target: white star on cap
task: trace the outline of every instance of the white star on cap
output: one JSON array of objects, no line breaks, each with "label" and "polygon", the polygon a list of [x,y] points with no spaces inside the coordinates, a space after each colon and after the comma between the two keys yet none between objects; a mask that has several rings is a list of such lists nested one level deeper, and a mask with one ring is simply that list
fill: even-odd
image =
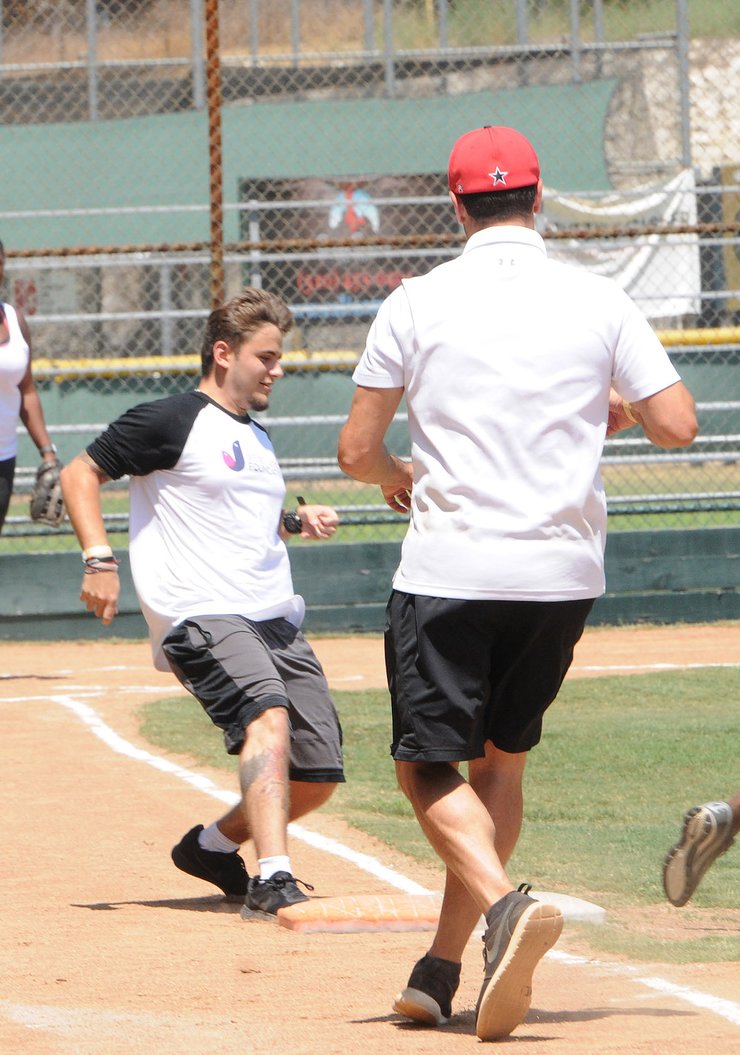
[{"label": "white star on cap", "polygon": [[498,165],[495,172],[490,172],[489,175],[492,179],[495,186],[499,184],[506,184],[506,178],[509,174],[508,171],[502,171]]}]

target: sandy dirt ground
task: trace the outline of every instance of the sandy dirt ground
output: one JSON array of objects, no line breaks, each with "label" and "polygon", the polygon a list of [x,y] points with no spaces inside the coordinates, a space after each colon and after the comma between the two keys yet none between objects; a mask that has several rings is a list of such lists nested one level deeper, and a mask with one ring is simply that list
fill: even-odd
[{"label": "sandy dirt ground", "polygon": [[[216,818],[235,789],[228,774],[195,767],[190,759],[159,755],[140,737],[134,715],[143,700],[180,691],[173,677],[152,670],[147,644],[101,642],[0,644],[1,758],[5,807],[0,868],[2,880],[0,963],[0,1051],[5,1055],[176,1055],[195,1052],[210,1055],[456,1055],[475,1050],[474,1009],[481,978],[480,939],[471,939],[452,1021],[437,1031],[405,1023],[391,1011],[392,999],[431,937],[420,931],[306,934],[240,918],[238,906],[172,866],[169,849],[191,825]],[[562,939],[536,970],[532,1007],[525,1022],[499,1047],[523,1055],[704,1055],[740,1052],[740,1020],[736,964],[639,964],[592,955],[582,937],[569,934],[567,922]],[[421,865],[348,827],[329,811],[307,817],[302,827],[348,850],[344,857],[295,836],[290,846],[295,873],[310,880],[320,896],[394,892],[386,875],[400,876],[429,890],[440,890],[441,870]],[[586,631],[569,677],[638,672],[675,666],[740,663],[740,627],[726,626]],[[314,641],[332,687],[343,690],[383,685],[381,643],[376,637]],[[737,927],[737,914],[703,923],[701,912],[659,906],[666,928]],[[393,871],[386,874],[367,871],[368,859]]]}]

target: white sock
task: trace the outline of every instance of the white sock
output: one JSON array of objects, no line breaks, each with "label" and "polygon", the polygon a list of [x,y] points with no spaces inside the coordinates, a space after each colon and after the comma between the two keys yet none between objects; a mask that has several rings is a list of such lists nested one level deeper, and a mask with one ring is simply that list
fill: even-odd
[{"label": "white sock", "polygon": [[265,858],[259,859],[258,863],[260,868],[260,879],[263,881],[270,879],[276,873],[281,871],[291,873],[290,857],[286,856],[272,856]]},{"label": "white sock", "polygon": [[214,852],[230,853],[238,850],[241,845],[227,838],[219,829],[216,822],[214,822],[198,834],[198,844],[202,849]]}]

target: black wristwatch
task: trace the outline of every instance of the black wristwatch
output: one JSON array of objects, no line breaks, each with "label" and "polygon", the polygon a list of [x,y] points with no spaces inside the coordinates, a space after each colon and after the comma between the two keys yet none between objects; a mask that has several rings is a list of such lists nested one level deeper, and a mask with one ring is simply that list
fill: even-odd
[{"label": "black wristwatch", "polygon": [[297,512],[288,512],[283,515],[282,522],[284,530],[289,534],[301,534],[303,527],[301,519]]}]

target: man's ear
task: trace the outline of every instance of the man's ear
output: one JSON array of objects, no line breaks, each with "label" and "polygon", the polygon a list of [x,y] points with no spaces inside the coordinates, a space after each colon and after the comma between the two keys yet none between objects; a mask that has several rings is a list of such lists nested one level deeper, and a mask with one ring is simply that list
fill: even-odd
[{"label": "man's ear", "polygon": [[232,349],[226,341],[220,340],[214,343],[213,348],[213,356],[214,364],[222,368],[228,368],[232,352]]},{"label": "man's ear", "polygon": [[450,199],[457,218],[457,223],[464,227],[470,218],[470,214],[460,201],[457,195],[454,191],[450,191]]},{"label": "man's ear", "polygon": [[464,226],[466,220],[468,216],[467,212],[455,193],[451,189],[449,192],[449,197],[454,209],[456,217],[459,223]]},{"label": "man's ear", "polygon": [[534,214],[540,212],[542,208],[543,190],[543,184],[542,179],[538,179],[537,188],[533,210]]}]

